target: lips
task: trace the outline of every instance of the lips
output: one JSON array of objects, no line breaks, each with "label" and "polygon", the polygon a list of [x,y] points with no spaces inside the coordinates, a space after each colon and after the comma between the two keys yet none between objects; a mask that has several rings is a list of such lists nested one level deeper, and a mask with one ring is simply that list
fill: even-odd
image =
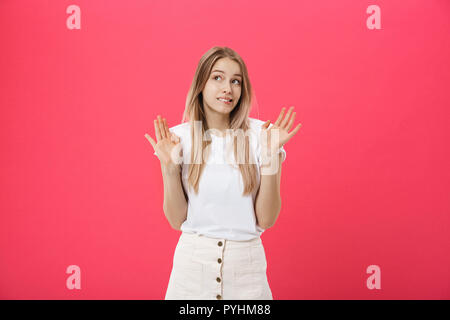
[{"label": "lips", "polygon": [[231,104],[232,100],[232,98],[224,97],[220,97],[218,98],[217,99],[217,100],[225,103],[226,104]]}]

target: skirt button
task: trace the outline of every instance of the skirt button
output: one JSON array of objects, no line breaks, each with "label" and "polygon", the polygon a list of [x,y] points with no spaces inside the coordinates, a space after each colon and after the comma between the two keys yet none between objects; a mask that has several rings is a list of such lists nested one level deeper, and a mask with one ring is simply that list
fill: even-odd
[{"label": "skirt button", "polygon": [[217,258],[219,259],[217,260],[219,264],[223,261],[222,260],[221,258]]},{"label": "skirt button", "polygon": [[218,246],[222,246],[223,242],[222,244],[222,241],[219,241],[218,244]]},{"label": "skirt button", "polygon": [[221,299],[221,295],[217,295],[216,297],[218,301],[219,300]]},{"label": "skirt button", "polygon": [[221,280],[218,276],[216,279],[217,282],[220,282]]}]

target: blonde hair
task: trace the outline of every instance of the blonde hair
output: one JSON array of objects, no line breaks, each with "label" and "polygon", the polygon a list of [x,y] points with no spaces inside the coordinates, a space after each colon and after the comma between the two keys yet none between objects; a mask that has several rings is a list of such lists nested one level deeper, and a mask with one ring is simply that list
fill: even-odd
[{"label": "blonde hair", "polygon": [[[207,157],[210,148],[206,148],[211,142],[210,140],[203,140],[202,138],[208,129],[204,110],[202,92],[210,76],[214,64],[221,58],[229,58],[236,62],[240,65],[242,75],[241,90],[241,95],[237,104],[230,114],[230,128],[234,133],[238,129],[242,129],[245,133],[249,128],[249,122],[248,118],[251,106],[252,96],[252,88],[249,79],[247,68],[242,58],[233,50],[227,47],[218,47],[217,46],[208,50],[201,58],[199,62],[189,91],[187,96],[185,110],[183,116],[182,122],[188,119],[191,125],[191,159],[188,171],[188,184],[194,188],[196,194],[198,194],[199,181],[204,168],[203,155],[205,148]],[[243,196],[248,195],[252,193],[257,186],[257,166],[250,160],[251,156],[251,150],[249,146],[249,138],[246,134],[245,139],[245,146],[239,145],[245,149],[245,160],[238,163],[244,185]],[[237,141],[237,137],[233,135],[234,154],[234,159],[241,159],[244,154],[241,151],[238,158]],[[194,135],[194,121],[202,121],[201,135],[198,134]]]}]

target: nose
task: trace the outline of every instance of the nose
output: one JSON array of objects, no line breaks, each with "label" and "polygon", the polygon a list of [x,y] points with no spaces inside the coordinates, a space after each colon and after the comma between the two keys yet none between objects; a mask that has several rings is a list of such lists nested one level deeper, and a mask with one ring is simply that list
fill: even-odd
[{"label": "nose", "polygon": [[231,94],[231,86],[227,81],[222,89],[222,91],[226,94]]}]

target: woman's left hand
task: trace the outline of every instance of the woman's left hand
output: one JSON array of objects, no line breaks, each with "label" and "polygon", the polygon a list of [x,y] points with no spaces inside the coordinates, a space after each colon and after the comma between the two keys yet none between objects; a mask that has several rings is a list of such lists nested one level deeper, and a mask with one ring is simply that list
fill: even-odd
[{"label": "woman's left hand", "polygon": [[[267,142],[265,148],[268,148],[265,150],[271,150],[270,154],[278,153],[276,152],[297,133],[301,126],[299,123],[291,132],[288,131],[292,128],[296,114],[296,112],[291,113],[295,107],[291,106],[285,117],[284,114],[286,109],[287,108],[283,107],[278,118],[274,124],[268,129],[268,127],[270,124],[270,120],[267,120],[262,126],[261,135],[261,139],[266,139]],[[276,130],[274,129],[278,129],[278,141],[274,141],[274,145],[271,147],[271,136],[272,130]]]}]

